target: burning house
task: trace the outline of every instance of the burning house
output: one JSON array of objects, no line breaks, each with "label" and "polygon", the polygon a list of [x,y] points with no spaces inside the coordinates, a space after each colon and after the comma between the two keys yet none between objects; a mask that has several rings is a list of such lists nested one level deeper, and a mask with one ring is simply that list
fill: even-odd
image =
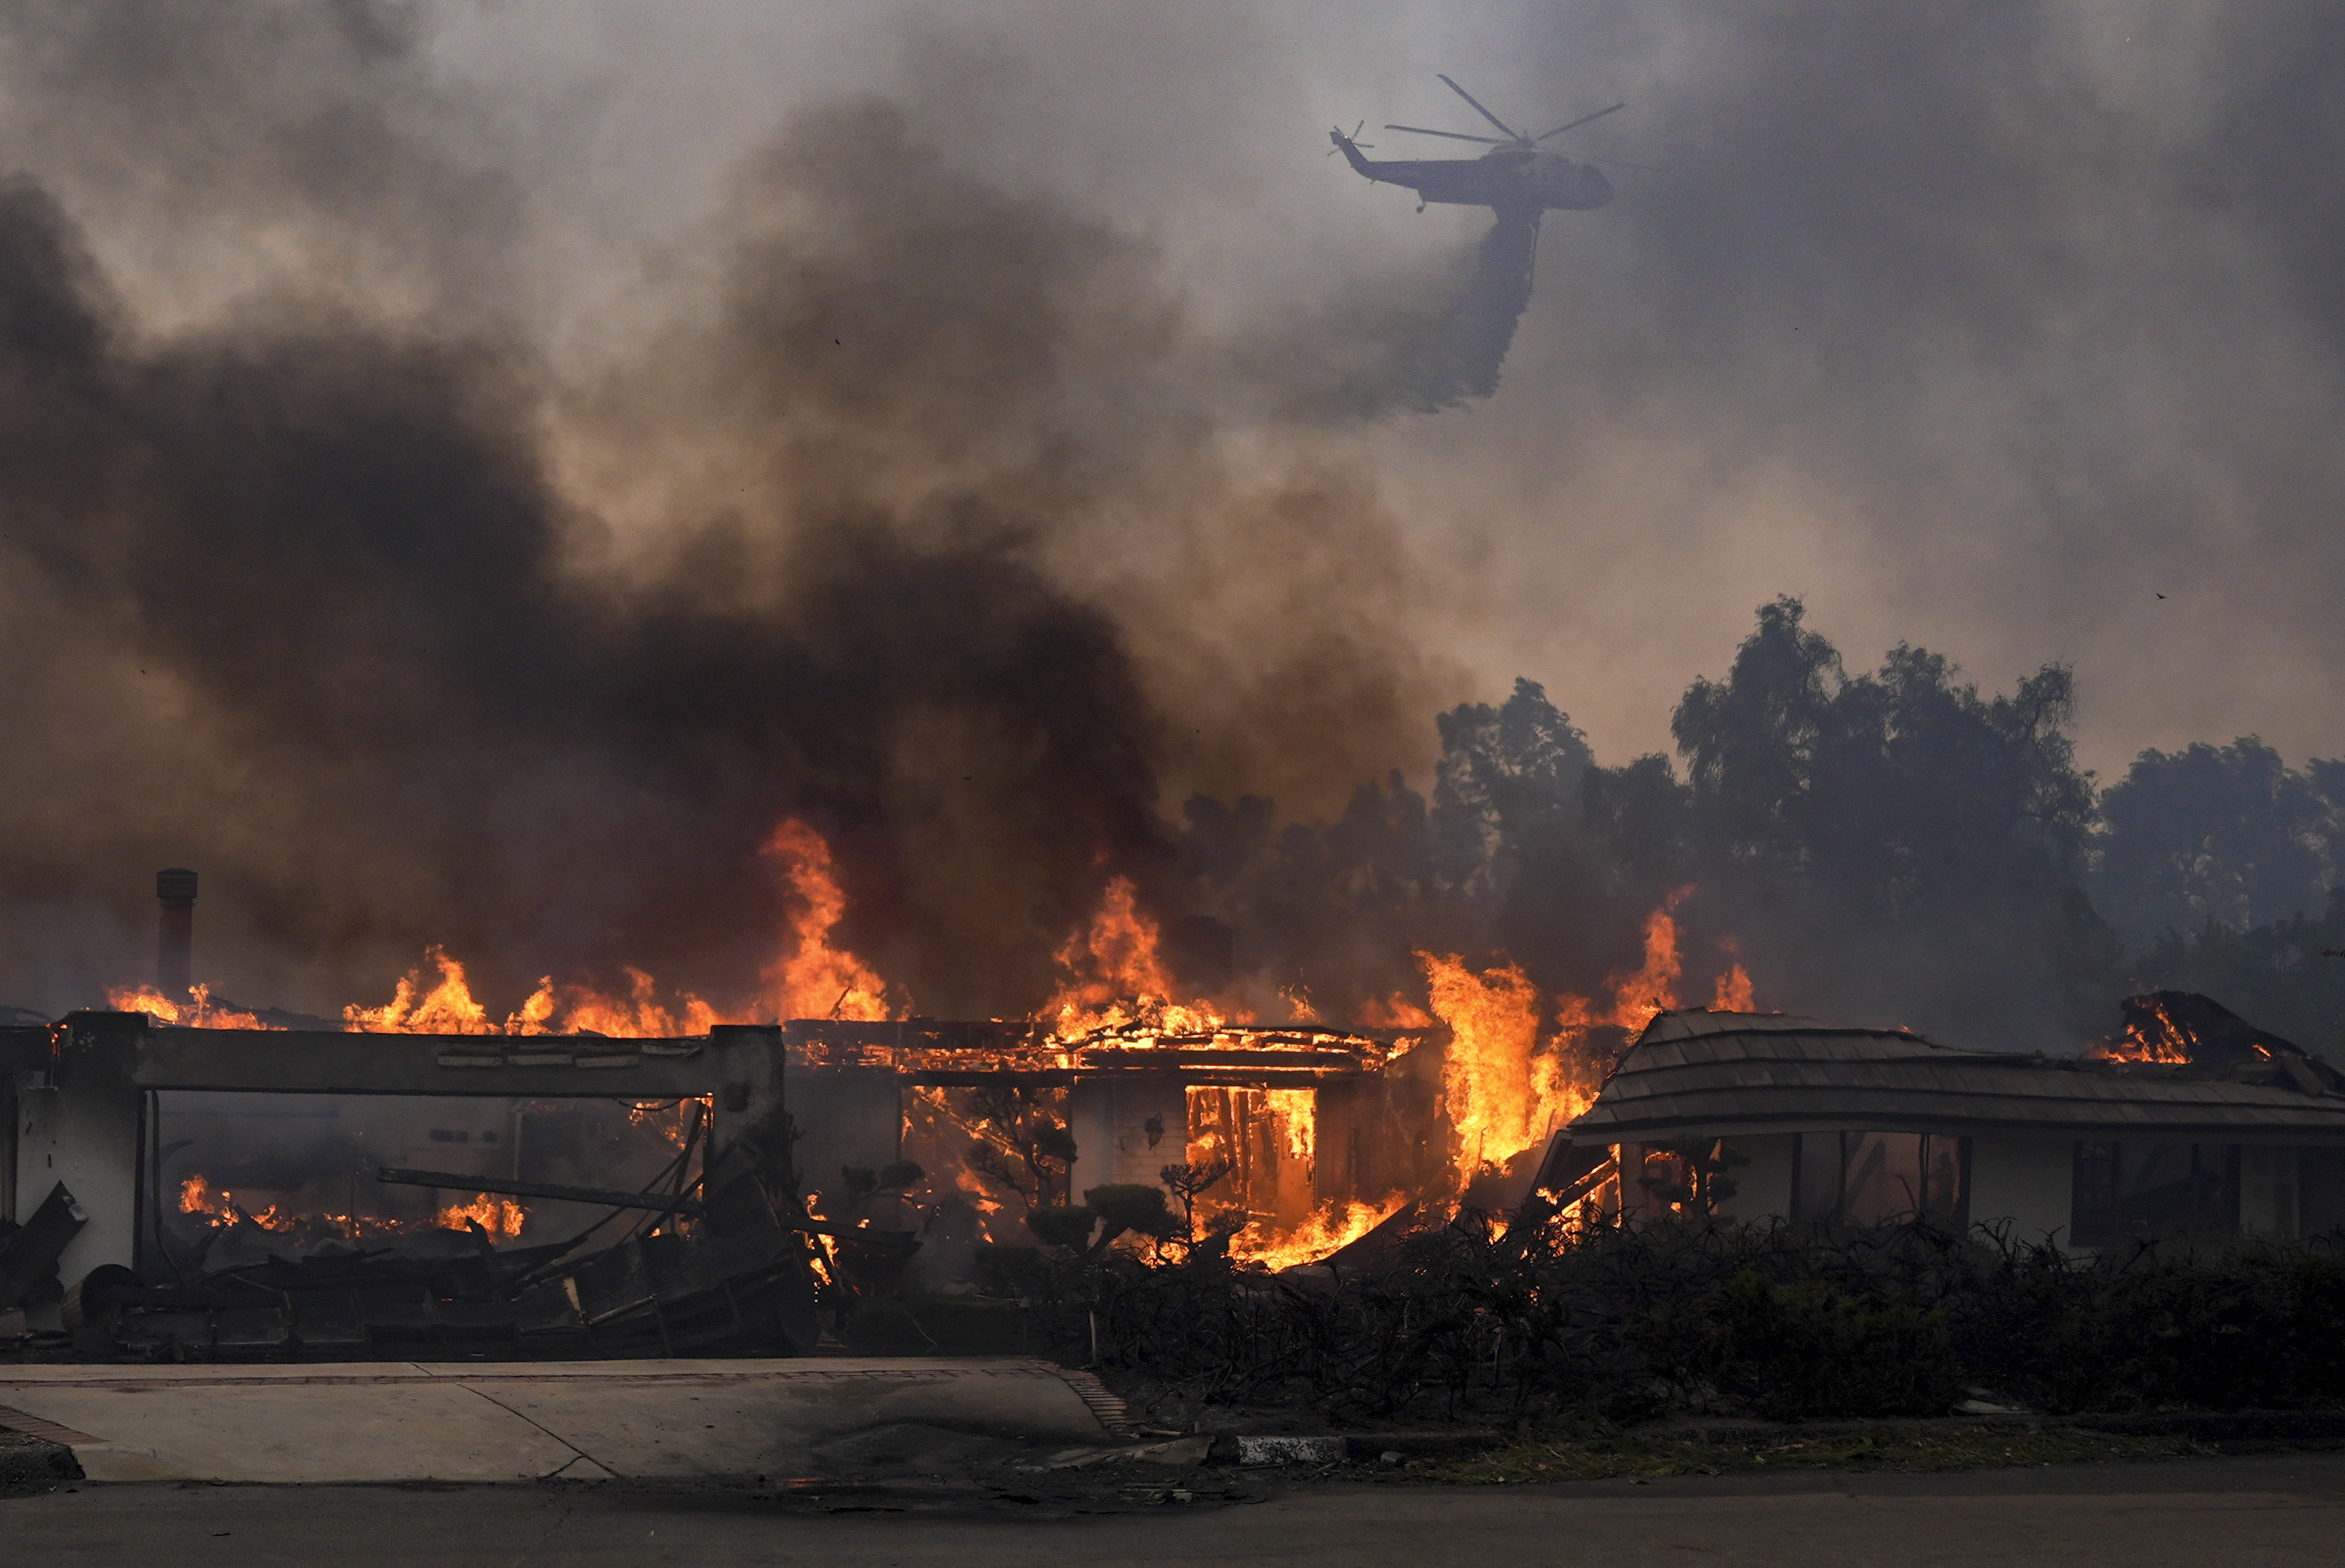
[{"label": "burning house", "polygon": [[[1264,1010],[1240,995],[1182,997],[1162,956],[1163,935],[1120,878],[1058,956],[1065,983],[1031,1017],[951,1021],[915,1017],[882,977],[830,939],[843,905],[820,837],[790,822],[771,846],[806,913],[760,997],[726,1015],[688,995],[663,1002],[648,976],[617,996],[548,981],[502,1019],[472,997],[462,964],[435,949],[382,1006],[350,1006],[337,1022],[219,1001],[200,983],[117,990],[111,1009],[7,1030],[0,1200],[20,1227],[5,1255],[12,1300],[90,1326],[130,1302],[149,1341],[207,1354],[435,1340],[584,1353],[746,1342],[804,1351],[817,1339],[817,1301],[969,1279],[980,1247],[1038,1244],[1028,1217],[1110,1186],[1165,1192],[1173,1244],[1223,1247],[1240,1264],[1274,1269],[1320,1259],[1403,1212],[1510,1211],[1529,1194],[1552,1137],[1576,1116],[1576,1148],[1609,1129],[1606,1172],[1576,1171],[1576,1195],[1634,1211],[1688,1138],[1730,1138],[1729,1162],[1750,1162],[1737,1203],[1762,1205],[1774,1163],[1804,1158],[1786,1193],[1822,1182],[1822,1130],[1914,1134],[1925,1205],[1973,1202],[1970,1135],[1877,1116],[1868,1102],[1762,1108],[1761,1120],[1727,1134],[1659,1102],[1620,1119],[1674,1029],[1739,1018],[1745,1035],[1804,1040],[1749,1009],[1751,981],[1731,961],[1710,1014],[1678,1013],[1677,893],[1646,921],[1643,962],[1595,997],[1542,996],[1518,968],[1423,952],[1426,1008],[1396,995],[1354,1025],[1323,1021],[1297,996]],[[160,878],[162,974],[191,976],[192,873]],[[1862,1193],[1875,1146],[1860,1141],[1853,1167]]]},{"label": "burning house", "polygon": [[1904,1030],[1846,1027],[1782,1015],[1680,1010],[1654,1018],[1619,1061],[1593,1104],[1573,1122],[1541,1177],[1555,1196],[1634,1217],[1697,1209],[1737,1219],[1842,1219],[1863,1225],[1925,1215],[1955,1227],[2006,1221],[2019,1236],[2088,1249],[2136,1236],[2189,1231],[2297,1237],[2345,1224],[2345,1073],[2197,996],[2160,992],[2128,1001],[2127,1031],[2087,1054],[2072,1057],[1949,1047]]}]

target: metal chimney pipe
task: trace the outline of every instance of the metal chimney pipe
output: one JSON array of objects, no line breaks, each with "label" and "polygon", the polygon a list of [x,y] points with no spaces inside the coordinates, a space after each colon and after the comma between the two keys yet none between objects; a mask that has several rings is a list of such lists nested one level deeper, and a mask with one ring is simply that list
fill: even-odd
[{"label": "metal chimney pipe", "polygon": [[156,886],[160,907],[157,956],[157,986],[166,996],[176,1000],[188,995],[191,985],[193,916],[198,886],[198,874],[192,870],[175,868],[157,872]]}]

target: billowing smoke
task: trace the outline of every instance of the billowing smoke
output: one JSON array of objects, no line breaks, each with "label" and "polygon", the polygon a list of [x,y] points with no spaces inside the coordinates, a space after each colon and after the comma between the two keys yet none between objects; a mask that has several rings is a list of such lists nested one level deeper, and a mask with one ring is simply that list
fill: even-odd
[{"label": "billowing smoke", "polygon": [[[1353,990],[1388,983],[1412,943],[1505,938],[1556,987],[1630,961],[1639,915],[1687,871],[1740,863],[1660,760],[1596,767],[1673,744],[1668,721],[1696,673],[1726,679],[1754,605],[1798,593],[1860,671],[1909,636],[1963,659],[1989,694],[2067,663],[2086,762],[2257,731],[2294,757],[2333,727],[2337,370],[2335,22],[2311,5],[2239,15],[2183,0],[2120,15],[2056,0],[1940,13],[1848,5],[1557,5],[1459,29],[1447,7],[1375,6],[1365,26],[997,2],[943,21],[913,5],[803,39],[746,6],[684,44],[641,15],[550,28],[492,6],[32,5],[0,27],[0,141],[24,169],[0,202],[0,998],[56,1009],[141,970],[155,867],[199,865],[203,966],[236,995],[322,1008],[380,991],[430,941],[465,956],[485,992],[630,963],[721,1000],[755,976],[790,912],[755,846],[788,814],[833,839],[851,898],[842,939],[939,1014],[1022,1007],[1108,877],[1130,875],[1162,914],[1307,908]],[[1426,215],[1318,156],[1335,114],[1412,118],[1436,69],[1558,117],[1628,98],[1585,152],[1650,161],[1600,212],[1551,216],[1535,249],[1476,212]],[[1429,715],[1537,678],[1589,738],[1526,753],[1548,781],[1518,871],[1501,886],[1457,866]],[[1770,904],[1755,874],[1733,924],[1769,923],[1782,1003],[1895,1006],[1855,986],[1872,906]],[[1935,830],[1921,796],[1859,881],[1884,908],[1914,910],[1903,852]],[[1899,985],[1956,954],[1921,917],[1899,932]],[[864,52],[837,84],[788,63],[827,48]],[[1963,990],[2012,959],[1995,945],[1959,953]],[[2042,893],[2038,864],[1995,861],[1988,882]],[[1979,930],[1991,905],[1948,900],[1934,929]],[[2075,973],[2110,967],[2081,916]],[[1470,909],[1417,896],[1430,876],[1468,890]],[[1244,875],[1200,869],[1223,839]]]},{"label": "billowing smoke", "polygon": [[[633,964],[707,996],[737,996],[781,946],[792,910],[756,847],[786,815],[816,824],[839,854],[852,911],[839,935],[933,1012],[994,1013],[1030,1005],[1049,988],[1051,953],[1117,875],[1178,911],[1178,865],[1160,807],[1168,757],[1194,776],[1350,777],[1409,747],[1403,726],[1426,706],[1405,638],[1345,629],[1406,582],[1371,499],[1313,465],[1230,461],[1218,448],[1203,350],[1145,247],[1051,199],[1008,192],[950,165],[898,109],[869,99],[802,115],[735,179],[667,315],[628,361],[563,389],[514,339],[431,301],[404,319],[285,285],[201,326],[157,333],[120,300],[65,203],[28,178],[0,198],[0,474],[12,593],[29,608],[13,726],[28,742],[9,882],[11,967],[19,997],[57,1007],[139,971],[137,943],[68,913],[92,898],[135,933],[143,862],[194,861],[207,871],[208,955],[316,1006],[434,941],[466,957],[491,991]],[[1276,528],[1323,538],[1346,564],[1314,574],[1309,548],[1224,551],[1229,539]],[[1191,595],[1141,614],[1113,602],[1134,558]],[[368,35],[360,64],[402,57],[400,37]]]}]

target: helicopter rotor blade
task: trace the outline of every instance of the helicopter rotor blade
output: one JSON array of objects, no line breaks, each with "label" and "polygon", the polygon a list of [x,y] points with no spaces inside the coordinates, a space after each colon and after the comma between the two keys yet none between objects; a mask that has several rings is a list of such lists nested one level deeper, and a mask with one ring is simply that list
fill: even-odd
[{"label": "helicopter rotor blade", "polygon": [[1590,122],[1625,107],[1625,103],[1618,103],[1608,107],[1582,116],[1541,135],[1533,140],[1542,141]]},{"label": "helicopter rotor blade", "polygon": [[1384,128],[1496,146],[1513,145],[1498,138],[1475,135],[1448,132],[1394,124],[1386,124]]},{"label": "helicopter rotor blade", "polygon": [[1522,143],[1526,138],[1493,114],[1451,78],[1446,75],[1440,75],[1438,78],[1447,86],[1512,141]]}]

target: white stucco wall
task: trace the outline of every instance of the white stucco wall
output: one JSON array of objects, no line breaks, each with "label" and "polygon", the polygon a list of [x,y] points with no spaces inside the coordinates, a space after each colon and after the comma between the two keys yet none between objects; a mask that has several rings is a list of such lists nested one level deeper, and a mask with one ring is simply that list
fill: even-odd
[{"label": "white stucco wall", "polygon": [[[1186,1161],[1187,1119],[1185,1091],[1177,1077],[1152,1074],[1080,1081],[1070,1093],[1067,1113],[1069,1128],[1078,1148],[1070,1188],[1076,1202],[1089,1188],[1115,1183],[1154,1186],[1164,1166]],[[1152,1118],[1159,1123],[1152,1145],[1147,1122]]]},{"label": "white stucco wall", "polygon": [[57,1184],[63,1182],[87,1219],[58,1259],[58,1279],[68,1288],[99,1265],[136,1266],[139,1101],[135,1091],[107,1092],[99,1085],[76,1095],[50,1087],[19,1091],[15,1188],[18,1223],[28,1221]]}]

